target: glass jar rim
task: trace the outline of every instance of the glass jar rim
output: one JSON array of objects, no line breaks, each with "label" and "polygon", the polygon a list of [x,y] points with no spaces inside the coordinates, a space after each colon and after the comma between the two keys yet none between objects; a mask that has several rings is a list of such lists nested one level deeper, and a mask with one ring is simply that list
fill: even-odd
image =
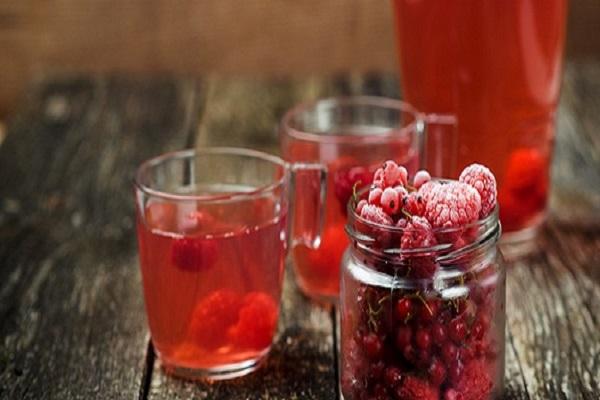
[{"label": "glass jar rim", "polygon": [[[488,216],[458,227],[450,227],[432,228],[432,233],[437,237],[443,235],[452,236],[452,234],[460,234],[466,231],[476,229],[481,232],[477,236],[477,240],[470,246],[458,249],[452,252],[453,256],[456,256],[458,252],[462,253],[477,247],[476,244],[480,244],[485,243],[488,238],[499,237],[501,230],[501,225],[499,219],[499,208],[497,204],[494,209]],[[369,187],[365,187],[358,192],[358,195],[350,199],[347,205],[347,213],[348,217],[345,229],[350,239],[366,244],[375,242],[375,239],[357,231],[354,227],[357,223],[375,231],[392,234],[400,236],[406,232],[415,232],[419,230],[408,228],[381,224],[368,220],[361,216],[356,211],[356,199],[368,192]],[[430,247],[426,247],[404,250],[392,247],[383,250],[391,255],[401,255],[420,254],[428,252],[433,252],[438,253],[452,248],[454,243],[439,243]],[[455,180],[441,179],[434,179],[434,181],[445,183],[456,182]],[[440,259],[445,258],[445,256],[441,256]]]},{"label": "glass jar rim", "polygon": [[[391,98],[376,96],[342,96],[338,97],[330,97],[301,103],[286,111],[281,121],[280,127],[284,133],[296,139],[306,141],[324,143],[340,143],[355,142],[357,137],[361,137],[362,142],[375,142],[388,141],[392,139],[405,137],[413,132],[421,130],[425,116],[410,104],[401,100]],[[319,107],[354,106],[370,106],[390,109],[395,110],[401,113],[407,113],[411,115],[413,120],[397,129],[390,128],[389,131],[381,134],[352,135],[336,134],[330,134],[311,132],[295,128],[292,123],[293,119],[301,114],[313,111]]]},{"label": "glass jar rim", "polygon": [[[285,184],[286,172],[289,168],[289,164],[282,159],[274,155],[251,149],[232,147],[203,147],[195,149],[187,149],[168,152],[146,160],[137,168],[133,182],[135,188],[147,195],[165,200],[176,201],[190,201],[203,202],[228,201],[238,201],[249,200],[274,191]],[[261,186],[249,191],[242,191],[223,194],[212,194],[206,195],[171,193],[167,191],[156,189],[145,183],[147,176],[151,169],[171,160],[194,159],[203,155],[217,155],[247,157],[265,161],[281,168],[283,172],[279,178],[268,184]]]}]

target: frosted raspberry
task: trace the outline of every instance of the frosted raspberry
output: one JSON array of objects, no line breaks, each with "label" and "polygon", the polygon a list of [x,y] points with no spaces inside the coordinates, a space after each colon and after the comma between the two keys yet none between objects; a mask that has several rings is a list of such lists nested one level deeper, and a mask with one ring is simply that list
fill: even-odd
[{"label": "frosted raspberry", "polygon": [[400,198],[397,191],[391,187],[387,187],[383,192],[380,200],[381,206],[385,212],[389,215],[393,215],[397,213],[400,208]]},{"label": "frosted raspberry", "polygon": [[397,398],[405,400],[439,400],[439,392],[438,388],[433,386],[425,380],[412,376],[407,376],[398,388],[396,392]]},{"label": "frosted raspberry", "polygon": [[435,245],[436,241],[432,231],[432,227],[427,219],[418,216],[410,219],[406,225],[401,241],[401,249],[411,249],[428,248]]},{"label": "frosted raspberry", "polygon": [[393,225],[393,221],[391,217],[385,213],[381,207],[372,204],[368,204],[362,208],[360,216],[371,222],[383,225]]},{"label": "frosted raspberry", "polygon": [[488,368],[484,362],[479,360],[472,360],[466,364],[463,371],[458,380],[454,385],[454,389],[460,394],[457,398],[464,400],[476,400],[487,399],[493,387],[493,383],[487,371]]},{"label": "frosted raspberry", "polygon": [[479,214],[481,209],[481,199],[479,193],[472,187],[464,183],[458,182],[451,182],[436,187],[429,193],[426,207],[425,216],[434,228],[457,228],[475,221],[479,218]]},{"label": "frosted raspberry", "polygon": [[465,183],[476,189],[481,198],[481,209],[479,217],[483,218],[487,216],[492,212],[496,205],[497,190],[495,177],[487,167],[479,164],[471,164],[462,171],[459,178],[459,182]]},{"label": "frosted raspberry", "polygon": [[380,205],[380,201],[383,191],[380,187],[375,187],[370,190],[368,198],[368,203],[371,204],[376,205]]},{"label": "frosted raspberry", "polygon": [[364,206],[368,204],[367,200],[363,199],[359,201],[356,207],[356,213],[360,215],[362,210]]},{"label": "frosted raspberry", "polygon": [[426,204],[425,200],[424,200],[422,195],[419,194],[419,192],[412,192],[404,197],[402,201],[402,206],[404,210],[408,213],[413,216],[422,216],[425,214]]},{"label": "frosted raspberry", "polygon": [[406,185],[408,178],[408,173],[405,167],[399,166],[393,160],[389,160],[384,163],[383,168],[383,174],[384,182],[385,186],[393,186],[397,184]]},{"label": "frosted raspberry", "polygon": [[429,181],[422,185],[418,190],[418,192],[426,203],[429,202],[431,195],[435,188],[441,185],[439,182],[435,181]]},{"label": "frosted raspberry", "polygon": [[[401,250],[423,249],[432,247],[437,243],[430,224],[425,218],[419,217],[412,217],[405,225],[403,234],[401,240]],[[435,260],[434,254],[430,252],[419,252],[411,254],[407,254],[402,258],[409,268],[409,276],[420,279],[429,279],[435,274],[437,267]]]},{"label": "frosted raspberry", "polygon": [[415,175],[413,179],[413,186],[417,189],[418,189],[424,184],[430,181],[431,181],[431,177],[429,173],[425,170],[419,170]]}]

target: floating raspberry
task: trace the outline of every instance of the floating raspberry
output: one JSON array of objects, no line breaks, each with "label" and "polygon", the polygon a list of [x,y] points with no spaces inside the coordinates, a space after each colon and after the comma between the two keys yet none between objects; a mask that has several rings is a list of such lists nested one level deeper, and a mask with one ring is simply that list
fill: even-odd
[{"label": "floating raspberry", "polygon": [[396,392],[397,398],[405,400],[439,400],[439,392],[438,388],[433,386],[425,380],[412,376],[407,376],[398,388]]},{"label": "floating raspberry", "polygon": [[216,261],[218,257],[218,251],[216,242],[210,239],[187,237],[183,237],[174,240],[172,245],[171,254],[171,262],[180,269],[188,271],[199,271],[211,267]]},{"label": "floating raspberry", "polygon": [[493,383],[487,371],[488,369],[485,363],[479,360],[472,360],[466,364],[460,377],[454,386],[454,389],[462,396],[458,396],[457,399],[468,400],[478,400],[487,399],[493,387]]},{"label": "floating raspberry", "polygon": [[271,296],[263,292],[251,292],[244,297],[242,306],[239,312],[239,318],[236,324],[229,329],[229,335],[238,346],[245,348],[260,350],[264,349],[271,344],[277,323],[278,311],[278,306]]},{"label": "floating raspberry", "polygon": [[402,204],[403,210],[412,216],[424,216],[426,208],[426,203],[422,195],[417,192],[412,192],[406,196],[402,200]]},{"label": "floating raspberry", "polygon": [[391,217],[385,213],[381,207],[370,204],[367,205],[362,208],[360,216],[371,222],[383,225],[393,225],[393,221]]},{"label": "floating raspberry", "polygon": [[425,216],[434,228],[457,228],[478,220],[481,209],[481,199],[479,193],[472,187],[464,183],[458,182],[452,182],[436,186],[428,195],[428,199],[425,214]]},{"label": "floating raspberry", "polygon": [[425,170],[419,170],[415,175],[413,179],[413,186],[417,189],[418,189],[428,182],[431,181],[431,177],[429,173]]},{"label": "floating raspberry", "polygon": [[236,323],[241,303],[241,297],[234,291],[227,289],[221,289],[213,292],[200,301],[194,310],[188,328],[188,335],[191,341],[206,349],[215,349],[225,344],[226,336],[228,328]]},{"label": "floating raspberry", "polygon": [[368,199],[368,203],[370,204],[379,206],[380,205],[380,201],[383,191],[381,188],[377,187],[372,187],[369,193]]},{"label": "floating raspberry", "polygon": [[400,208],[400,199],[398,193],[394,188],[388,187],[382,193],[380,201],[382,209],[389,215],[393,215],[397,213]]},{"label": "floating raspberry", "polygon": [[496,199],[497,195],[496,182],[495,178],[491,171],[485,166],[478,164],[471,164],[464,169],[460,175],[459,182],[465,183],[476,189],[481,198],[481,209],[479,217],[484,218],[492,212],[496,205]]},{"label": "floating raspberry", "polygon": [[404,186],[407,184],[408,177],[408,173],[405,167],[399,166],[393,160],[389,160],[384,163],[383,168],[383,178],[385,186],[388,187],[400,184]]}]

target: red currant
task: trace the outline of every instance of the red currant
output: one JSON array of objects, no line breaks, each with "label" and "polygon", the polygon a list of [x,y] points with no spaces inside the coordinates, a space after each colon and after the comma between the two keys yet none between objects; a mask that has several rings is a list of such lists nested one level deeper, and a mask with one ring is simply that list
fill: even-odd
[{"label": "red currant", "polygon": [[398,331],[396,337],[396,345],[398,349],[402,349],[411,343],[412,337],[412,331],[411,327],[407,326],[402,326],[398,328]]},{"label": "red currant", "polygon": [[412,300],[408,298],[401,298],[396,304],[396,318],[400,320],[401,321],[405,321],[410,317],[413,307]]},{"label": "red currant", "polygon": [[465,338],[467,334],[467,327],[465,322],[460,318],[456,318],[451,320],[448,326],[448,334],[452,340],[453,340],[457,343],[461,343]]},{"label": "red currant", "polygon": [[363,343],[364,349],[368,357],[372,359],[376,359],[380,357],[383,349],[383,344],[380,338],[376,334],[372,332],[368,334],[363,338]]},{"label": "red currant", "polygon": [[437,386],[441,385],[445,379],[446,375],[446,369],[441,361],[436,358],[434,358],[428,370],[429,375],[432,382]]},{"label": "red currant", "polygon": [[428,330],[427,329],[422,327],[423,328],[419,328],[416,332],[415,338],[415,342],[418,348],[425,350],[429,349],[431,344],[431,336]]}]

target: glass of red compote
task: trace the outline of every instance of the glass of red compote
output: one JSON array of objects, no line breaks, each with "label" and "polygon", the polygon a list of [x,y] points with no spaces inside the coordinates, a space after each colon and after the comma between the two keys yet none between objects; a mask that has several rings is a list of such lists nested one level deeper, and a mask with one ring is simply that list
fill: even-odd
[{"label": "glass of red compote", "polygon": [[[420,115],[412,106],[398,100],[374,97],[358,96],[354,97],[324,99],[296,106],[286,113],[280,125],[281,144],[283,157],[290,162],[320,162],[328,167],[327,194],[324,229],[319,249],[314,249],[303,245],[295,246],[292,252],[297,282],[305,294],[318,301],[335,302],[339,292],[340,264],[341,257],[349,242],[344,232],[346,217],[346,207],[354,189],[369,185],[374,171],[387,159],[399,160],[412,174],[418,167],[420,138],[424,128]],[[295,210],[296,218],[313,220],[312,210],[299,207]],[[297,187],[301,193],[305,187]]]},{"label": "glass of red compote", "polygon": [[[318,209],[325,178],[324,167],[317,165],[290,165],[277,157],[251,150],[227,148],[210,148],[169,153],[144,162],[137,171],[135,182],[138,243],[146,310],[154,348],[166,371],[187,378],[224,379],[244,375],[254,370],[269,351],[277,325],[285,255],[288,247],[288,206],[294,181],[300,178],[316,191],[314,196],[299,197],[299,202],[315,201],[314,209]],[[318,212],[313,223],[303,221],[303,243],[307,246],[318,241],[319,227]]]},{"label": "glass of red compote", "polygon": [[342,283],[340,299],[341,335],[340,383],[342,398],[346,400],[370,399],[435,400],[488,400],[501,398],[504,377],[505,271],[503,260],[497,245],[501,230],[498,218],[495,181],[487,169],[477,165],[465,170],[458,181],[432,180],[428,174],[419,171],[412,182],[406,180],[406,174],[397,174],[398,181],[383,179],[383,193],[379,195],[372,190],[360,192],[349,204],[347,230],[351,243],[342,261]]},{"label": "glass of red compote", "polygon": [[447,1],[425,0],[393,0],[403,94],[408,102],[423,112],[453,113],[458,119],[457,167],[446,176],[454,176],[465,166],[474,162],[484,163],[497,175],[499,188],[500,217],[504,233],[502,240],[525,249],[545,216],[555,124],[555,114],[559,98],[568,0],[461,0]]}]

